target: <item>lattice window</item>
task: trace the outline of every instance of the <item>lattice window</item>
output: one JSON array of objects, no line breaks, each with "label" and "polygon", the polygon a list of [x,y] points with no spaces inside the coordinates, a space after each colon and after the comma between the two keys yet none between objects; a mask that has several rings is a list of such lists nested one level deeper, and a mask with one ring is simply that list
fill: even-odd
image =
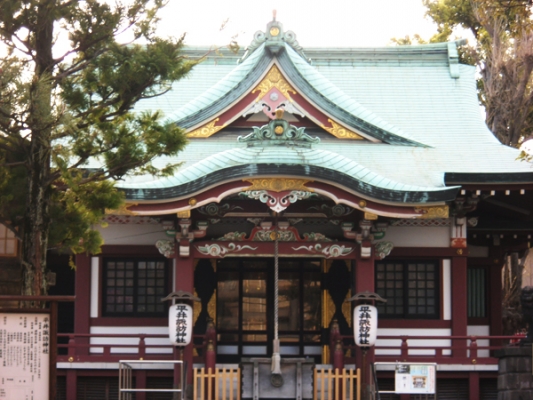
[{"label": "lattice window", "polygon": [[487,318],[486,289],[486,269],[483,267],[469,267],[467,270],[467,302],[468,318]]},{"label": "lattice window", "polygon": [[160,299],[168,294],[168,269],[165,261],[149,259],[137,260],[104,260],[104,316],[163,316],[167,314],[165,305]]},{"label": "lattice window", "polygon": [[4,225],[0,224],[0,257],[15,257],[17,254],[17,240],[14,233],[10,230]]},{"label": "lattice window", "polygon": [[376,263],[375,274],[375,280],[376,292],[388,302],[377,306],[380,317],[389,318],[439,318],[438,262],[434,261],[389,261]]}]

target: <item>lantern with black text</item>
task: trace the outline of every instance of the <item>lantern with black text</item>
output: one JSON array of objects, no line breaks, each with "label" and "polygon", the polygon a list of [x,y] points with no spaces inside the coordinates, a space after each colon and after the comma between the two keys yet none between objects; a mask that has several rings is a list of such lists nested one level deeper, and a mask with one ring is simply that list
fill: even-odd
[{"label": "lantern with black text", "polygon": [[191,342],[193,323],[193,309],[190,305],[182,303],[177,303],[169,307],[169,340],[176,346],[186,346]]},{"label": "lantern with black text", "polygon": [[356,345],[362,347],[369,347],[375,345],[377,336],[377,327],[378,317],[377,308],[371,305],[365,304],[355,306],[353,315],[354,337]]}]

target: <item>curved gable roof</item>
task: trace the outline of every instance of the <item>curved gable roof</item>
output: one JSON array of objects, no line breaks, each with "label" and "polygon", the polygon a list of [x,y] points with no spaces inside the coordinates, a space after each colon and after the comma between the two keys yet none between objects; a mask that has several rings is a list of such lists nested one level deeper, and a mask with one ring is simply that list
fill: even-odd
[{"label": "curved gable roof", "polygon": [[188,130],[204,123],[231,105],[250,89],[253,85],[265,72],[272,60],[262,49],[258,49],[259,51],[253,53],[244,63],[240,64],[215,85],[200,95],[192,101],[186,104],[169,116],[170,119],[181,127]]},{"label": "curved gable roof", "polygon": [[[335,120],[347,128],[371,140],[392,144],[426,147],[425,145],[413,139],[399,128],[387,122],[348,96],[308,63],[302,56],[302,52],[295,51],[290,44],[283,42],[273,51],[264,43],[255,48],[245,60],[214,86],[170,115],[169,119],[188,131],[189,133],[210,123],[215,126],[216,118],[229,109],[235,107],[233,120],[239,117],[244,110],[259,99],[250,99],[246,106],[236,104],[257,87],[274,63],[278,65],[282,73],[299,95],[330,120]],[[215,133],[224,127],[224,123],[219,123],[217,128],[212,129],[205,136]]]}]

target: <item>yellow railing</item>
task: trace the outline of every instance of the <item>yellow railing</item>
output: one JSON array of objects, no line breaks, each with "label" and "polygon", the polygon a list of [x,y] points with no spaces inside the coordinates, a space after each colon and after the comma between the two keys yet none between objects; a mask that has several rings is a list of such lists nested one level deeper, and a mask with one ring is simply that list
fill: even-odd
[{"label": "yellow railing", "polygon": [[314,400],[344,400],[348,399],[353,400],[360,400],[361,386],[361,374],[360,369],[355,370],[349,369],[336,370],[314,369]]},{"label": "yellow railing", "polygon": [[194,372],[193,391],[194,389],[193,400],[240,400],[241,385],[240,370],[239,368],[217,368],[212,372],[210,367],[206,373],[205,368],[195,368]]},{"label": "yellow railing", "polygon": [[[210,367],[207,372],[204,368],[194,368],[193,391],[193,400],[240,400],[241,386],[241,373],[239,368],[216,368],[213,372]],[[360,369],[354,370],[350,369],[334,370],[314,369],[314,400],[360,400],[361,386],[361,374]]]}]

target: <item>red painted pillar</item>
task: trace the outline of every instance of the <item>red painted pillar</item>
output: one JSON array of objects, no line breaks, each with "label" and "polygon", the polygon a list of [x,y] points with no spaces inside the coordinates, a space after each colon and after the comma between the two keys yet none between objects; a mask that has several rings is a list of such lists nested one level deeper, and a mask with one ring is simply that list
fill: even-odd
[{"label": "red painted pillar", "polygon": [[479,376],[479,372],[470,372],[469,377],[469,400],[478,400],[480,397]]},{"label": "red painted pillar", "polygon": [[[490,266],[488,275],[488,285],[487,289],[490,294],[488,302],[487,312],[490,319],[489,323],[491,336],[499,336],[503,335],[502,316],[502,269],[504,265],[504,257],[500,249],[491,248],[489,260]],[[490,340],[490,346],[502,346],[502,340],[500,339]]]},{"label": "red painted pillar", "polygon": [[[358,253],[355,262],[355,271],[354,275],[355,283],[355,292],[354,294],[365,291],[374,292],[375,288],[374,279],[375,279],[374,266],[375,261],[374,256],[375,249],[373,247],[371,257],[367,258],[360,258],[360,250],[357,249]],[[370,347],[366,352],[366,356],[363,356],[363,352],[359,346],[356,350],[356,367],[361,368],[362,376],[362,390],[363,394],[367,392],[367,387],[372,384],[371,370],[370,365],[375,362],[375,354],[374,347]]]},{"label": "red painted pillar", "polygon": [[[87,255],[78,254],[75,259],[76,266],[75,287],[75,293],[76,297],[74,319],[74,333],[79,334],[90,334],[90,305],[91,301],[90,297],[91,285],[90,287],[91,277],[91,257]],[[88,355],[89,351],[88,347],[81,347],[76,349],[75,355]],[[76,338],[76,343],[79,344],[88,343],[88,338]]]},{"label": "red painted pillar", "polygon": [[77,398],[77,381],[76,370],[70,369],[69,368],[66,372],[66,400],[76,400]]},{"label": "red painted pillar", "polygon": [[[458,252],[461,250],[463,254],[452,258],[451,272],[452,280],[451,290],[452,310],[452,318],[451,322],[452,326],[452,336],[467,336],[467,262],[466,251],[459,249]],[[453,349],[453,357],[466,357],[466,340],[454,340],[452,345],[460,348]]]},{"label": "red painted pillar", "polygon": [[330,333],[329,331],[330,339],[329,347],[330,355],[330,363],[334,365],[334,357],[336,346],[337,341],[341,340],[340,335],[339,327],[337,319],[333,319],[332,323],[330,325]]},{"label": "red painted pillar", "polygon": [[[194,259],[191,257],[181,257],[176,255],[175,290],[177,291],[182,290],[194,294]],[[183,360],[187,362],[188,369],[187,370],[187,383],[192,383],[193,375],[192,377],[193,357],[193,342],[186,346],[183,352]],[[176,253],[178,255],[179,243],[176,247]]]},{"label": "red painted pillar", "polygon": [[[147,388],[147,377],[146,370],[137,370],[136,373],[136,377],[135,384],[137,389],[143,389]],[[145,400],[146,398],[146,392],[138,392],[134,395],[136,395],[135,399],[138,400]]]},{"label": "red painted pillar", "polygon": [[[86,334],[90,333],[90,305],[91,301],[90,296],[91,286],[90,288],[91,276],[91,256],[83,254],[79,254],[75,256],[76,271],[75,276],[75,293],[77,300],[74,304],[75,309],[74,316],[74,334]],[[67,370],[66,381],[66,396],[67,400],[76,400],[77,396],[77,374],[76,370]],[[80,357],[86,356],[90,353],[88,347],[69,348],[68,354],[74,362]],[[81,345],[89,343],[89,338],[77,338],[69,340],[69,344],[74,345],[76,344]]]}]

